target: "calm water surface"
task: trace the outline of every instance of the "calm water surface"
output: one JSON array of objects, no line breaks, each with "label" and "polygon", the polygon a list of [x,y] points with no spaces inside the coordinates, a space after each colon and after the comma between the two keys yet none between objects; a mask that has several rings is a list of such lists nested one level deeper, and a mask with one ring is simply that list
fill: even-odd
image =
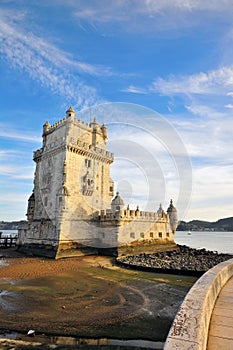
[{"label": "calm water surface", "polygon": [[[197,231],[192,231],[190,236],[187,231],[177,231],[175,234],[175,241],[177,244],[186,245],[192,248],[201,249],[199,248],[204,248],[208,250],[215,251],[222,253],[226,253],[233,254],[233,232],[219,232]],[[13,235],[17,234],[17,230],[1,230],[4,236],[9,235]]]},{"label": "calm water surface", "polygon": [[224,253],[233,254],[233,232],[218,232],[196,231],[192,231],[190,236],[187,231],[177,231],[175,234],[175,241],[177,244],[186,245],[192,248],[201,249],[199,248],[204,248],[211,251],[216,251],[220,253]]}]

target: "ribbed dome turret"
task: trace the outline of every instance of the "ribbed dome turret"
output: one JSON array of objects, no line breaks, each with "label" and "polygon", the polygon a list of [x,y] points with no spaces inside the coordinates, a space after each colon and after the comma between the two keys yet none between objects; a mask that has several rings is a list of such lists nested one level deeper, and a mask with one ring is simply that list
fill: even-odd
[{"label": "ribbed dome turret", "polygon": [[167,212],[169,215],[170,226],[173,233],[175,233],[176,229],[178,225],[178,222],[177,209],[174,207],[172,199],[171,198],[170,205],[167,210]]},{"label": "ribbed dome turret", "polygon": [[164,211],[162,207],[162,206],[161,202],[158,210],[157,209],[157,214],[161,216],[164,214]]},{"label": "ribbed dome turret", "polygon": [[112,209],[113,212],[123,210],[124,208],[124,202],[122,198],[120,196],[119,192],[117,192],[115,197],[112,201],[111,205]]}]

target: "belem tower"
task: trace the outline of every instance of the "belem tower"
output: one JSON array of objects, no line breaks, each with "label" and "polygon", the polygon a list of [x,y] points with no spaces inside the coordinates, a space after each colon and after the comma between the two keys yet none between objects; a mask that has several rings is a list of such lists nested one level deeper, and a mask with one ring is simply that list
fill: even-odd
[{"label": "belem tower", "polygon": [[101,125],[95,119],[89,124],[76,119],[74,110],[71,106],[66,112],[66,117],[51,126],[47,120],[43,127],[43,142],[42,147],[34,152],[33,160],[36,164],[34,179],[34,189],[28,200],[27,220],[19,229],[18,249],[37,255],[48,256],[55,258],[72,255],[80,255],[102,253],[116,256],[118,247],[133,245],[154,244],[161,243],[165,244],[174,242],[174,236],[177,225],[177,211],[171,202],[166,213],[160,206],[156,212],[141,211],[138,207],[134,209],[124,207],[124,202],[117,191],[114,197],[114,183],[110,176],[110,166],[114,159],[114,155],[105,149],[108,136],[106,124]]}]

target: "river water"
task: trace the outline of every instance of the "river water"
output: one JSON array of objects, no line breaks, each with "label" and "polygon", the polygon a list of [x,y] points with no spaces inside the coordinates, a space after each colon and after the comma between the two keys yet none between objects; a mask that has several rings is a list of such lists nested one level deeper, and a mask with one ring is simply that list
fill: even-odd
[{"label": "river water", "polygon": [[219,253],[224,253],[233,254],[233,232],[219,232],[197,231],[193,231],[189,235],[187,231],[177,231],[175,234],[175,241],[177,244],[186,245],[192,248],[200,249],[204,248],[211,251],[216,251]]},{"label": "river water", "polygon": [[[216,251],[220,253],[224,253],[233,254],[233,232],[224,232],[192,231],[190,235],[187,231],[177,231],[175,234],[175,241],[177,244],[186,245],[192,248],[200,249],[203,248],[208,249],[206,250]],[[17,230],[2,230],[4,236],[9,235],[13,235],[17,234]]]}]

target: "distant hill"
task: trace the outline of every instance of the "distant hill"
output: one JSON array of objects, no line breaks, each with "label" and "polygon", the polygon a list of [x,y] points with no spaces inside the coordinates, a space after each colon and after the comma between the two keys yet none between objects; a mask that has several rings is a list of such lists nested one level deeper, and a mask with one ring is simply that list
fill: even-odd
[{"label": "distant hill", "polygon": [[[190,231],[188,230],[195,231],[232,231],[233,233],[233,217],[228,218],[220,219],[219,220],[215,222],[211,222],[198,220],[193,220],[188,222],[182,221],[180,221],[178,227],[177,226],[177,231]],[[0,230],[17,230],[19,224],[24,222],[26,221],[22,220],[20,221],[16,221],[10,222],[0,221]]]},{"label": "distant hill", "polygon": [[229,218],[219,219],[219,220],[215,222],[211,222],[198,220],[193,220],[189,222],[181,221],[180,220],[179,224],[177,228],[177,231],[190,231],[188,230],[195,231],[233,231],[233,216]]},{"label": "distant hill", "polygon": [[11,221],[13,222],[0,221],[0,230],[17,230],[20,223],[26,222],[23,220],[19,221]]}]

